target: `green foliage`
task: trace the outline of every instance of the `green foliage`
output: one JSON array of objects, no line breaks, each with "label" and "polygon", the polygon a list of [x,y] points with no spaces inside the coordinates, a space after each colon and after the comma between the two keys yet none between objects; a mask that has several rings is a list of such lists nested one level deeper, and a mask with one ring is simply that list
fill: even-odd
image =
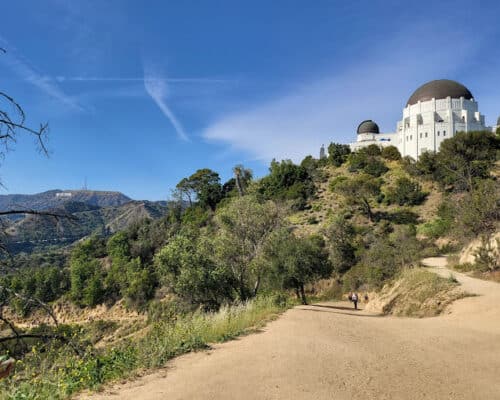
[{"label": "green foliage", "polygon": [[386,166],[384,162],[377,158],[369,158],[366,164],[363,169],[364,173],[368,174],[375,177],[378,177],[382,175],[386,172],[388,171],[388,167]]},{"label": "green foliage", "polygon": [[134,341],[125,341],[111,348],[101,349],[87,349],[81,357],[75,354],[69,346],[45,348],[43,352],[34,346],[23,362],[16,365],[16,373],[13,378],[0,382],[0,397],[12,399],[43,399],[60,400],[65,399],[84,389],[97,390],[106,382],[130,376],[138,369],[163,367],[167,361],[176,356],[194,350],[205,348],[211,343],[226,341],[262,325],[279,313],[291,306],[291,302],[282,296],[270,296],[256,299],[250,302],[231,307],[225,307],[217,313],[203,313],[199,312],[179,317],[172,321],[164,321],[153,324],[152,329],[143,337]]},{"label": "green foliage", "polygon": [[155,262],[158,274],[161,278],[161,283],[169,287],[178,295],[194,304],[202,304],[208,309],[217,309],[223,303],[232,301],[234,297],[234,283],[231,271],[223,266],[216,264],[211,256],[213,252],[213,244],[205,237],[196,237],[185,235],[177,235],[157,254]]},{"label": "green foliage", "polygon": [[348,177],[341,175],[333,178],[329,183],[329,189],[330,191],[335,193],[336,192],[336,188],[338,184],[345,181],[349,179]]},{"label": "green foliage", "polygon": [[307,238],[298,238],[287,229],[280,229],[275,232],[265,248],[265,252],[266,258],[271,265],[271,269],[275,279],[285,288],[291,288],[295,289],[303,304],[308,304],[305,296],[304,285],[317,279],[326,278],[330,276],[332,269],[325,246],[323,239],[318,236],[311,236]]},{"label": "green foliage", "polygon": [[362,172],[373,176],[378,177],[388,171],[388,169],[384,162],[379,157],[381,153],[380,147],[376,145],[371,145],[354,152],[349,155],[349,172]]},{"label": "green foliage", "polygon": [[259,193],[263,195],[264,199],[283,200],[292,200],[296,209],[303,209],[306,204],[307,199],[313,195],[315,188],[311,177],[305,167],[296,165],[291,160],[284,160],[281,162],[271,161],[270,174],[261,179],[258,190]]},{"label": "green foliage", "polygon": [[205,209],[201,207],[197,206],[193,206],[186,209],[182,217],[182,224],[186,226],[186,225],[196,227],[203,227],[209,222],[210,216],[209,212]]},{"label": "green foliage", "polygon": [[450,232],[450,231],[454,225],[455,218],[457,210],[456,206],[448,199],[447,199],[441,203],[438,208],[437,217],[431,221],[419,226],[418,232],[431,239],[436,239],[445,235]]},{"label": "green foliage", "polygon": [[[18,313],[25,315],[39,306],[36,302],[29,301],[28,298],[35,298],[44,302],[50,302],[55,300],[68,291],[70,286],[68,270],[57,267],[51,267],[46,266],[38,268],[30,268],[22,269],[0,278],[0,286],[5,289],[0,290],[0,296],[11,304]],[[12,293],[14,292],[22,296],[22,298],[16,296]]]},{"label": "green foliage", "polygon": [[71,255],[70,264],[70,273],[71,287],[70,294],[73,301],[77,304],[84,306],[94,306],[102,302],[105,294],[103,282],[104,276],[100,260],[95,257],[104,255],[104,245],[102,241],[96,238],[90,238],[81,243],[74,248]]},{"label": "green foliage", "polygon": [[427,197],[427,193],[423,192],[420,184],[405,177],[400,177],[402,178],[398,178],[394,186],[389,187],[385,196],[385,199],[388,204],[397,204],[401,206],[406,205],[412,206],[421,204],[425,199]]},{"label": "green foliage", "polygon": [[490,132],[484,131],[475,131],[466,133],[458,133],[452,138],[442,141],[438,155],[438,159],[441,172],[440,177],[443,184],[453,185],[456,190],[466,190],[471,191],[477,179],[486,179],[489,175],[489,171],[496,160],[497,151],[500,147],[500,139]]},{"label": "green foliage", "polygon": [[484,234],[481,238],[481,244],[475,252],[474,254],[475,260],[476,265],[483,270],[490,271],[494,271],[500,269],[500,239],[491,237]]},{"label": "green foliage", "polygon": [[344,273],[356,264],[356,252],[355,231],[354,227],[346,217],[342,215],[335,218],[324,233],[327,241],[327,246],[329,250],[330,259],[332,263],[334,270],[340,273]]},{"label": "green foliage", "polygon": [[490,180],[478,181],[471,191],[465,194],[458,203],[456,218],[457,226],[461,228],[460,230],[466,236],[477,236],[486,233],[492,232],[500,219],[500,198],[499,187],[496,181]]},{"label": "green foliage", "polygon": [[373,221],[373,214],[371,206],[371,202],[375,200],[380,193],[381,181],[369,175],[361,174],[350,179],[340,182],[336,186],[336,191],[344,196],[349,204],[360,206],[369,219]]},{"label": "green foliage", "polygon": [[328,147],[328,159],[330,163],[336,167],[340,166],[347,161],[348,156],[351,152],[349,145],[340,144],[336,143],[331,143]]},{"label": "green foliage", "polygon": [[206,169],[200,169],[187,178],[183,178],[176,186],[176,188],[180,194],[181,199],[186,198],[190,205],[191,206],[196,198],[200,207],[215,210],[216,206],[222,198],[222,186],[221,186],[219,174],[209,169],[205,168]]},{"label": "green foliage", "polygon": [[418,161],[414,163],[409,160],[405,161],[405,167],[409,173],[422,176],[427,179],[431,179],[437,181],[444,187],[452,188],[456,191],[471,191],[478,180],[489,178],[489,172],[497,158],[497,153],[500,146],[500,139],[490,132],[484,131],[465,132],[457,133],[454,137],[447,139],[442,142],[438,153],[434,153],[426,152],[421,154]]},{"label": "green foliage", "polygon": [[384,147],[383,147],[381,151],[381,156],[385,159],[391,161],[398,161],[402,158],[400,153],[397,147],[392,145]]},{"label": "green foliage", "polygon": [[372,289],[378,289],[382,287],[384,283],[391,279],[399,272],[401,268],[417,261],[419,257],[422,247],[420,243],[416,238],[415,228],[404,226],[395,227],[394,232],[389,235],[379,236],[370,244],[368,249],[361,254],[361,258],[358,264],[349,270],[344,276],[344,287],[345,291],[358,289],[361,285],[367,285]]},{"label": "green foliage", "polygon": [[283,224],[284,211],[271,201],[261,203],[251,196],[234,199],[225,207],[218,210],[215,219],[217,230],[215,237],[214,249],[217,262],[232,272],[239,298],[243,300],[256,295],[261,283],[265,270],[266,265],[262,263],[259,257],[263,247],[273,231]]}]

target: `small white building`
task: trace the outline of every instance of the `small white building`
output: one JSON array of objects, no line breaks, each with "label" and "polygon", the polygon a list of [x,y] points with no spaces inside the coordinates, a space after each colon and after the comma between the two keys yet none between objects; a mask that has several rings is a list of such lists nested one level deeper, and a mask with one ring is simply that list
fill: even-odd
[{"label": "small white building", "polygon": [[[403,111],[402,120],[397,123],[396,133],[380,133],[377,124],[370,120],[364,121],[357,127],[357,141],[350,144],[351,149],[356,150],[374,143],[382,146],[393,145],[398,148],[402,156],[409,156],[416,160],[425,151],[437,152],[442,141],[453,136],[458,132],[485,130],[493,131],[497,128],[485,126],[485,119],[478,109],[478,104],[469,90],[460,83],[449,80],[434,80],[419,87],[410,97]],[[496,124],[500,126],[500,117]]]}]

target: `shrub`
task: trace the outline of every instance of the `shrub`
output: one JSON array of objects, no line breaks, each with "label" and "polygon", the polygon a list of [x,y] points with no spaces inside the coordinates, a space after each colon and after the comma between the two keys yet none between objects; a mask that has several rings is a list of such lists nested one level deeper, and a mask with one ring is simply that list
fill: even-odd
[{"label": "shrub", "polygon": [[397,179],[395,186],[389,188],[386,194],[385,199],[388,204],[394,203],[401,206],[406,205],[412,206],[421,204],[427,196],[427,194],[421,190],[421,185],[417,182],[404,177]]},{"label": "shrub", "polygon": [[381,156],[386,159],[392,161],[397,161],[402,159],[401,155],[397,147],[392,145],[390,146],[383,147],[383,148],[381,152]]},{"label": "shrub", "polygon": [[328,159],[332,165],[338,167],[342,165],[346,161],[348,157],[351,152],[349,145],[339,144],[335,143],[331,143],[328,147]]}]

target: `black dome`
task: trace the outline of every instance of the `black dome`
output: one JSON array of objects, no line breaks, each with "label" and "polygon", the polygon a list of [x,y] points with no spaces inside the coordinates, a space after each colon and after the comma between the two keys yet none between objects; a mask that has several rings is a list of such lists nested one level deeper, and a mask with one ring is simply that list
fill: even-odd
[{"label": "black dome", "polygon": [[366,120],[362,122],[361,123],[357,129],[357,134],[370,133],[379,133],[379,128],[377,124],[374,121],[370,120]]},{"label": "black dome", "polygon": [[433,99],[444,99],[448,97],[457,98],[463,97],[468,100],[474,99],[472,93],[463,85],[455,81],[442,79],[443,80],[433,80],[421,86],[412,94],[407,103],[407,106],[416,104],[419,101],[427,101]]}]

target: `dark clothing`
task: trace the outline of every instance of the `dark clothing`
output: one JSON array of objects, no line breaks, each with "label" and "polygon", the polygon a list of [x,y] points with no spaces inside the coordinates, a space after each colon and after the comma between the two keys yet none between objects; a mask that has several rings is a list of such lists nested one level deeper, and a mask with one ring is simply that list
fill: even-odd
[{"label": "dark clothing", "polygon": [[358,301],[357,300],[353,300],[354,306],[357,311],[357,305]]}]

